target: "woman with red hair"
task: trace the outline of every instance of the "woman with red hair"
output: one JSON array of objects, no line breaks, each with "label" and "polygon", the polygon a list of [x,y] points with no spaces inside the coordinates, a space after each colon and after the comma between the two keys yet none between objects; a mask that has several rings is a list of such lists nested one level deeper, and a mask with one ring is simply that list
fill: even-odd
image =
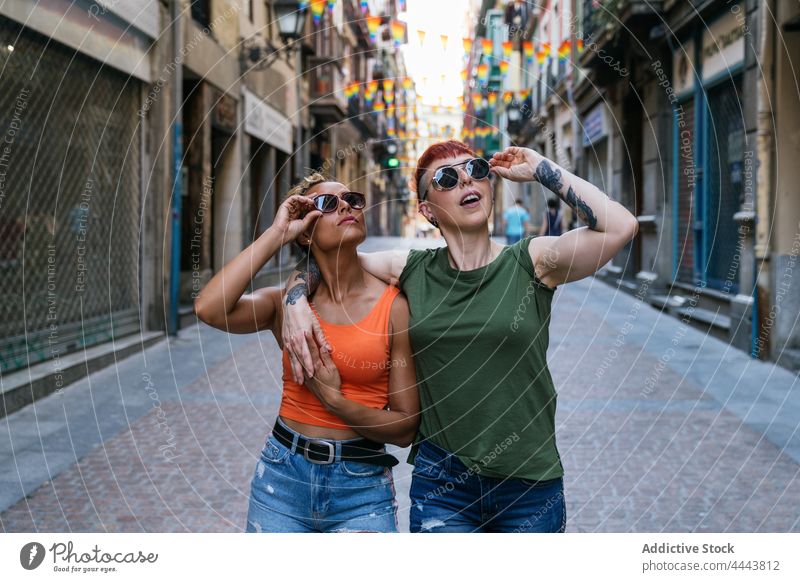
[{"label": "woman with red hair", "polygon": [[[359,253],[359,261],[366,270],[386,282],[398,284],[407,297],[410,310],[409,335],[414,353],[421,406],[421,422],[408,460],[414,464],[411,488],[411,532],[564,532],[566,521],[562,466],[555,439],[556,393],[546,360],[551,304],[557,286],[591,276],[638,234],[636,217],[597,188],[529,148],[509,147],[487,161],[477,157],[465,144],[452,140],[431,145],[419,159],[412,187],[418,196],[420,212],[441,232],[448,246],[435,249]],[[489,173],[514,182],[538,181],[571,207],[586,226],[555,236],[527,237],[509,247],[490,240],[489,219],[494,205]],[[324,346],[326,340],[302,296],[285,309],[283,332],[297,378],[315,373],[306,337]],[[313,283],[312,272],[295,272],[288,285]]]}]

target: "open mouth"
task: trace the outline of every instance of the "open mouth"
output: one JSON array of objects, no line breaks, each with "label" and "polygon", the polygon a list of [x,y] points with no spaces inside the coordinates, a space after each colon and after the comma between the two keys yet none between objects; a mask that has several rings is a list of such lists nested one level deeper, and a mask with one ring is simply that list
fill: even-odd
[{"label": "open mouth", "polygon": [[463,207],[473,207],[477,205],[480,201],[481,197],[477,192],[473,190],[466,193],[462,198],[459,204]]}]

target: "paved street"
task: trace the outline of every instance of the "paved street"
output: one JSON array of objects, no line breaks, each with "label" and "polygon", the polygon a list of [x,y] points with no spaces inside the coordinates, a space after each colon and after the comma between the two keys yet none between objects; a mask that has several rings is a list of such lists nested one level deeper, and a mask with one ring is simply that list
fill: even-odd
[{"label": "paved street", "polygon": [[[769,363],[761,363],[593,278],[559,288],[555,296],[549,362],[558,393],[557,442],[566,469],[565,486],[569,532],[682,531],[721,532],[800,531],[800,433],[800,384],[796,376]],[[243,531],[250,480],[261,447],[275,417],[280,398],[280,354],[272,335],[233,336],[202,325],[183,329],[181,333],[7,417],[0,421],[0,525],[5,532],[32,531]],[[407,530],[410,466],[403,463],[394,470],[402,525]],[[364,248],[375,249],[422,241],[369,240]]]}]

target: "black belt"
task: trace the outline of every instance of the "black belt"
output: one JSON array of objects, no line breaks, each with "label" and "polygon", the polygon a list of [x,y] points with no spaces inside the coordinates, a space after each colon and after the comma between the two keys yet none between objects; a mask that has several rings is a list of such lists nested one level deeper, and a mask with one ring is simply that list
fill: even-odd
[{"label": "black belt", "polygon": [[367,439],[360,439],[340,444],[341,454],[337,456],[336,451],[336,442],[328,439],[307,438],[299,435],[296,446],[293,442],[295,434],[276,421],[273,431],[273,436],[284,446],[290,449],[292,453],[302,454],[308,461],[318,464],[328,464],[344,460],[350,460],[373,464],[386,467],[393,467],[399,463],[395,457],[383,451],[384,445]]}]

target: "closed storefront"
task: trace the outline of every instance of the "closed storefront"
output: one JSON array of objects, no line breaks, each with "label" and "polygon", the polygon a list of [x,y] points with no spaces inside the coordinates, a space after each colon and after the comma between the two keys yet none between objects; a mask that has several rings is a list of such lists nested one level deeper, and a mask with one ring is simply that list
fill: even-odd
[{"label": "closed storefront", "polygon": [[673,266],[676,280],[733,294],[739,289],[738,260],[739,232],[734,217],[740,208],[743,194],[743,169],[745,157],[745,136],[741,70],[744,63],[743,23],[736,10],[729,10],[714,19],[693,38],[684,38],[673,55],[673,81],[678,99],[675,107],[674,126],[673,220],[674,228]]},{"label": "closed storefront", "polygon": [[24,367],[84,346],[90,346],[139,329],[138,304],[140,181],[140,81],[4,17],[0,17],[0,40],[3,89],[0,94],[0,244],[0,362],[3,372]]}]

